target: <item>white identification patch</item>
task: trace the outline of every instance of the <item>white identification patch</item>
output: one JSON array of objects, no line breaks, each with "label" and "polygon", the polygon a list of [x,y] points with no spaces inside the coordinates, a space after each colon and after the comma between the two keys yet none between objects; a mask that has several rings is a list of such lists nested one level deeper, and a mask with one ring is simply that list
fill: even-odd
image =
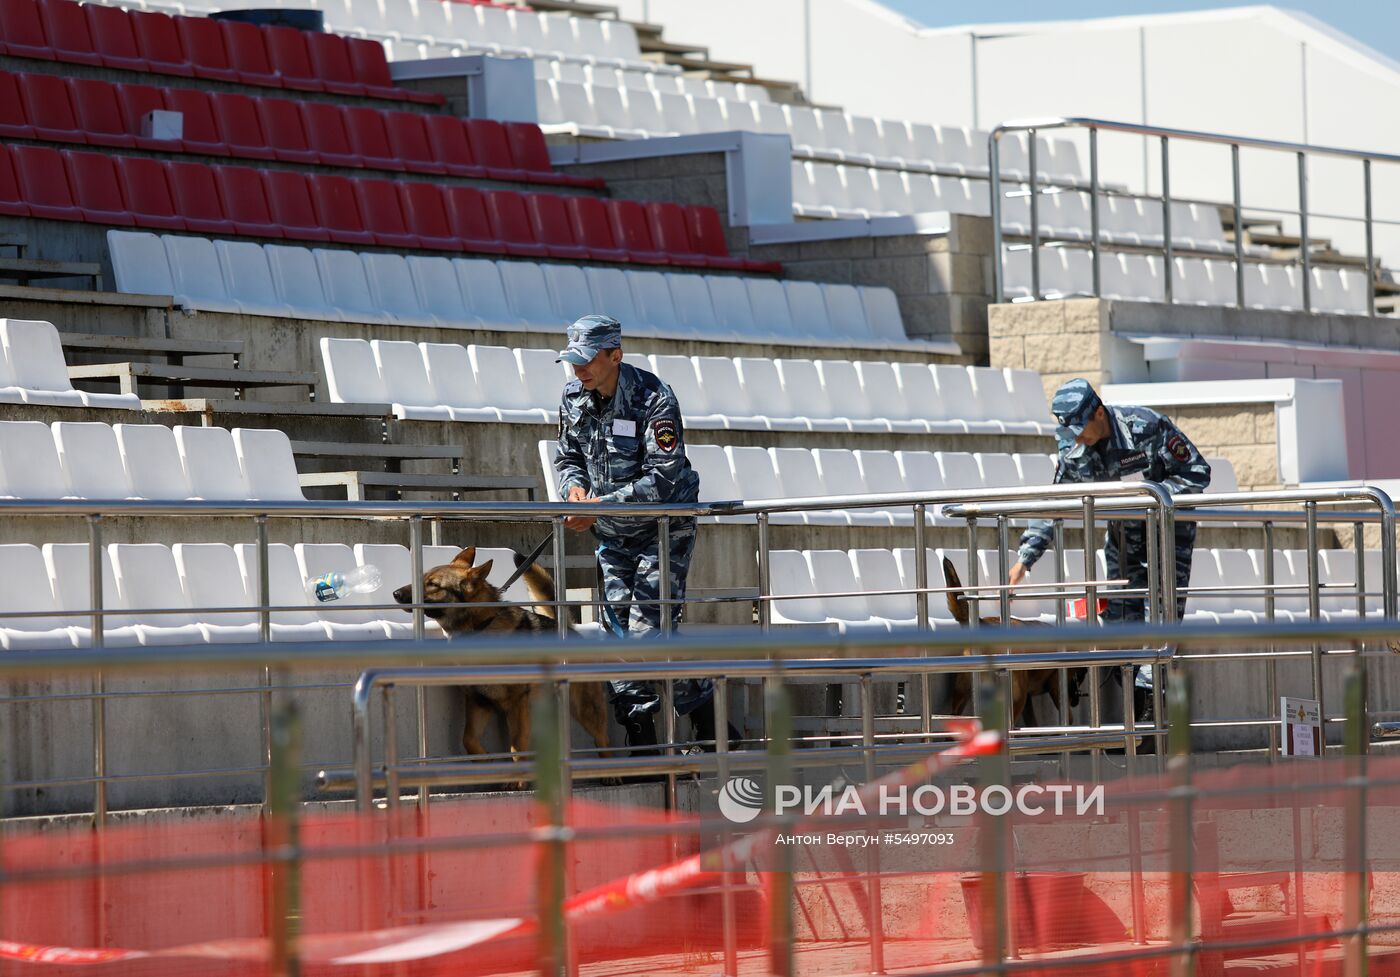
[{"label": "white identification patch", "polygon": [[618,436],[629,437],[636,437],[636,424],[635,420],[616,418],[613,424],[613,434]]}]

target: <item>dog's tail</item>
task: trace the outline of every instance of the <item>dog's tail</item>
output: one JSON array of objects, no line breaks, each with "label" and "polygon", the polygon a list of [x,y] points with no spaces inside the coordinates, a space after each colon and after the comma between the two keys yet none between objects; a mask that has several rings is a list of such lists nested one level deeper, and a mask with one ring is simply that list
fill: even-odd
[{"label": "dog's tail", "polygon": [[[522,572],[521,576],[531,597],[538,601],[548,602],[555,600],[555,588],[554,577],[537,562],[533,562]],[[537,613],[552,620],[557,620],[556,608],[545,602],[534,607]],[[517,552],[514,558],[518,569],[525,559]]]},{"label": "dog's tail", "polygon": [[941,561],[946,584],[949,589],[946,595],[947,605],[954,618],[964,626],[968,624],[970,616],[967,601],[961,590],[962,583],[951,561],[946,557]]}]

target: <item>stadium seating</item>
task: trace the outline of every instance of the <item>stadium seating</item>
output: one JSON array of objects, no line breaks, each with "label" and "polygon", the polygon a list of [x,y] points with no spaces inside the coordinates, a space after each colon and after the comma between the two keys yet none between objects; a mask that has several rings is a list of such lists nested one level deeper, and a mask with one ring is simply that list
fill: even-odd
[{"label": "stadium seating", "polygon": [[[103,551],[104,609],[113,613],[104,619],[103,642],[113,647],[211,642],[250,642],[258,640],[258,596],[257,549],[252,544],[182,543],[173,544],[111,544]],[[299,544],[294,547],[276,543],[269,546],[270,603],[282,609],[271,613],[273,640],[404,639],[413,637],[411,615],[398,609],[374,609],[372,605],[394,604],[393,591],[410,580],[411,557],[406,547],[387,544]],[[81,647],[91,641],[88,544],[0,545],[0,648],[7,650]],[[382,583],[377,593],[351,596],[331,604],[313,604],[303,581],[329,571],[346,571],[370,564],[380,570]],[[478,549],[477,563],[494,562],[487,579],[499,586],[514,570],[511,550]],[[459,549],[450,546],[424,546],[425,568],[452,561]],[[524,584],[518,580],[505,594],[506,600],[528,600]],[[54,612],[46,617],[7,617],[7,612]],[[435,621],[425,620],[428,636],[443,636]],[[222,614],[196,610],[209,607],[246,608]],[[176,613],[142,614],[157,609]]]},{"label": "stadium seating", "polygon": [[140,409],[140,400],[135,395],[95,393],[75,390],[69,379],[59,334],[51,323],[36,320],[0,319],[0,403],[19,403],[52,406],[94,407],[124,409]]},{"label": "stadium seating", "polygon": [[[602,180],[570,176],[554,170],[538,125],[361,107],[346,108],[332,103],[189,89],[160,89],[88,78],[63,79],[55,75],[0,71],[0,134],[12,137],[130,148],[140,142],[142,148],[244,158],[496,179],[533,183],[601,188]],[[184,139],[159,140],[142,137],[141,121],[148,112],[160,109],[183,113]]]},{"label": "stadium seating", "polygon": [[[1053,431],[1039,377],[1034,372],[944,365],[668,356],[643,357],[628,353],[628,361],[657,373],[677,393],[687,426],[696,429],[762,430],[1046,435]],[[497,420],[554,424],[564,383],[570,377],[551,350],[322,338],[320,349],[332,402],[393,404],[396,416],[406,419]],[[423,364],[408,366],[394,354],[397,367],[384,369],[383,349],[400,350],[411,365],[410,350],[417,348]],[[833,416],[833,407],[842,398],[853,408],[870,402],[862,417]],[[875,402],[901,407],[901,426],[874,413]],[[755,414],[749,410],[755,400],[776,414]],[[959,392],[951,402],[940,398],[940,390]],[[882,387],[879,398],[870,397],[876,384]]]},{"label": "stadium seating", "polygon": [[[842,631],[912,627],[916,622],[914,594],[882,594],[875,591],[912,590],[917,586],[913,549],[861,550],[781,550],[770,552],[772,594],[795,599],[772,601],[771,621],[778,625],[818,626]],[[1248,622],[1265,620],[1263,550],[1196,548],[1188,590],[1202,587],[1202,592],[1188,594],[1187,622]],[[1320,583],[1331,592],[1322,598],[1321,613],[1324,620],[1346,620],[1358,617],[1355,588],[1355,553],[1350,549],[1320,551]],[[1280,550],[1274,552],[1275,616],[1281,620],[1305,620],[1308,616],[1306,591],[1307,569],[1305,550]],[[928,551],[928,587],[942,588],[941,559],[950,558],[965,583],[969,580],[966,549],[932,549]],[[1012,599],[1012,616],[1049,622],[1057,620],[1054,597]],[[1379,549],[1365,552],[1366,606],[1368,616],[1381,614]],[[1055,577],[1053,550],[1032,568],[1023,587],[1043,594]],[[929,621],[934,628],[956,625],[941,593],[929,594]],[[985,582],[999,579],[997,552],[985,549],[978,554],[978,580]],[[1065,581],[1083,580],[1083,551],[1070,549],[1065,555]],[[809,595],[834,592],[863,593],[859,596],[817,600]],[[980,612],[996,615],[997,599],[989,594]],[[1211,587],[1254,587],[1255,591],[1205,592]],[[1102,553],[1098,552],[1099,574],[1106,574]],[[1066,605],[1064,618],[1071,618],[1071,608]]]},{"label": "stadium seating", "polygon": [[123,499],[248,501],[303,501],[289,439],[279,430],[118,424],[75,422],[0,421],[0,498],[25,499],[79,498],[104,500]]},{"label": "stadium seating", "polygon": [[0,54],[154,74],[207,78],[244,84],[441,105],[444,97],[395,87],[382,46],[367,40],[226,21],[171,15],[158,11],[132,11],[96,3],[81,4],[67,0],[5,0],[0,11]]},{"label": "stadium seating", "polygon": [[537,58],[533,62],[536,80],[554,80],[575,83],[584,82],[603,87],[640,87],[663,93],[695,96],[699,98],[726,99],[731,101],[770,102],[768,90],[761,85],[728,80],[706,79],[683,74],[660,72],[633,72],[604,65],[593,65],[567,61]]}]

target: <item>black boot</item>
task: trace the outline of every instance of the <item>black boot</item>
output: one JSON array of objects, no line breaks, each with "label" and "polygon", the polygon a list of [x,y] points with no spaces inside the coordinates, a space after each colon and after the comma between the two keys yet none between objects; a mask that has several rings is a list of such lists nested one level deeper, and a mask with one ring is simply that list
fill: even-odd
[{"label": "black boot", "polygon": [[653,756],[659,754],[657,735],[653,716],[649,713],[634,713],[624,725],[625,743],[629,748],[631,756]]},{"label": "black boot", "polygon": [[[711,752],[715,751],[716,731],[713,699],[695,709],[689,716],[692,726],[693,739],[700,741],[701,745],[691,748],[691,752]],[[737,749],[741,736],[732,724],[728,724],[727,729],[730,750]]]}]

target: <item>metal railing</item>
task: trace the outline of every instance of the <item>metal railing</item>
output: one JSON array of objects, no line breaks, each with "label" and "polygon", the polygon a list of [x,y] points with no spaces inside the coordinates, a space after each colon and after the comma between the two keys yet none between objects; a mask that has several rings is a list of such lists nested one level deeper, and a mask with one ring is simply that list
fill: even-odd
[{"label": "metal railing", "polygon": [[1400,155],[1081,117],[1050,117],[1039,119],[1007,121],[993,129],[988,136],[994,261],[994,302],[1005,302],[1002,213],[1003,199],[999,141],[1009,132],[1027,133],[1030,176],[1029,195],[1032,298],[1041,299],[1039,203],[1041,181],[1038,176],[1036,135],[1041,131],[1059,129],[1086,129],[1088,134],[1092,295],[1101,295],[1101,252],[1106,243],[1102,239],[1099,205],[1101,193],[1108,192],[1099,178],[1098,136],[1101,131],[1157,138],[1160,144],[1161,194],[1144,194],[1161,199],[1163,244],[1159,250],[1163,258],[1164,302],[1173,303],[1174,251],[1171,208],[1170,141],[1175,140],[1230,146],[1231,162],[1236,308],[1246,308],[1244,228],[1240,158],[1241,148],[1287,153],[1296,157],[1302,298],[1302,311],[1311,312],[1311,262],[1307,163],[1310,155],[1360,161],[1362,168],[1363,217],[1336,217],[1364,223],[1368,316],[1376,315],[1376,265],[1374,249],[1374,224],[1395,222],[1378,220],[1373,214],[1372,163],[1400,164]]}]

